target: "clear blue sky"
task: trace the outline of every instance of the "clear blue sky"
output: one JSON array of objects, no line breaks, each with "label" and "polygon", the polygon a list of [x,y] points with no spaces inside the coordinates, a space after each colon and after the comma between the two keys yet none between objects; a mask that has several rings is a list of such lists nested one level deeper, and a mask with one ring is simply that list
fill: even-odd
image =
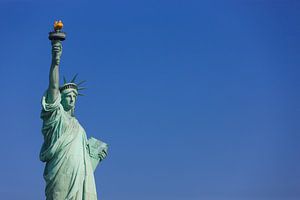
[{"label": "clear blue sky", "polygon": [[1,93],[0,104],[1,108],[0,145],[1,158],[0,171],[0,198],[7,200],[35,200],[44,199],[44,181],[42,176],[44,165],[37,159],[42,142],[40,111],[40,99],[48,84],[48,73],[51,59],[50,44],[47,37],[55,19],[63,19],[68,38],[63,44],[61,71],[68,79],[78,72],[80,79],[87,79],[85,96],[78,99],[76,115],[88,134],[107,142],[110,146],[110,155],[97,170],[95,174],[99,196],[103,200],[293,200],[300,199],[300,59],[300,2],[295,0],[211,0],[172,1],[158,0],[141,1],[136,0],[116,1],[67,1],[1,0],[0,5],[0,19],[1,35],[0,55]]}]

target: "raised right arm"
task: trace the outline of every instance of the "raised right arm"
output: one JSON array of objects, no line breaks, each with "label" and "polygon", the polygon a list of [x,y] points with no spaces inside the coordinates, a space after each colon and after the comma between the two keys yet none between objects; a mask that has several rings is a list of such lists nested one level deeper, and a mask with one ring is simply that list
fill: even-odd
[{"label": "raised right arm", "polygon": [[49,103],[54,103],[54,102],[60,93],[59,90],[59,67],[60,59],[62,52],[62,46],[61,41],[57,40],[55,40],[51,42],[52,44],[52,60],[49,75],[49,84],[47,92],[46,102]]}]

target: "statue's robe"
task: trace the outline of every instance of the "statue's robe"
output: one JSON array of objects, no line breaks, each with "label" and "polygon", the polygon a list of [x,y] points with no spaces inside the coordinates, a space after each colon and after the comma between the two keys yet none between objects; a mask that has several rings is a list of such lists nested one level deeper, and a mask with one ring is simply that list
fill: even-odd
[{"label": "statue's robe", "polygon": [[43,121],[42,131],[44,138],[44,142],[40,154],[40,160],[47,163],[44,170],[44,178],[46,182],[46,187],[45,191],[47,200],[97,200],[97,196],[92,165],[87,147],[87,138],[84,130],[75,117],[70,116],[67,112],[65,112],[60,102],[61,100],[60,94],[53,104],[47,104],[45,94],[42,99],[42,108],[41,117]]}]

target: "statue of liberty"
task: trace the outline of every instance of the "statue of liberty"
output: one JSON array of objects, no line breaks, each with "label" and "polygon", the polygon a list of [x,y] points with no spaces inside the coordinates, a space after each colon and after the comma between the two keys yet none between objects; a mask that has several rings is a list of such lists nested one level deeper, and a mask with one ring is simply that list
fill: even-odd
[{"label": "statue of liberty", "polygon": [[75,104],[81,88],[75,82],[76,76],[69,82],[64,79],[64,84],[59,87],[59,65],[62,52],[62,45],[61,41],[65,39],[65,33],[61,32],[62,22],[60,21],[54,24],[55,31],[49,33],[49,37],[52,45],[52,62],[49,75],[49,86],[42,98],[42,104],[41,119],[43,120],[42,131],[44,137],[44,141],[40,153],[40,161],[45,162],[44,177],[46,183],[45,194],[47,200],[97,200],[97,195],[94,177],[94,171],[98,163],[106,157],[107,153],[107,145],[99,140],[92,138],[88,140],[85,131],[74,115]]}]

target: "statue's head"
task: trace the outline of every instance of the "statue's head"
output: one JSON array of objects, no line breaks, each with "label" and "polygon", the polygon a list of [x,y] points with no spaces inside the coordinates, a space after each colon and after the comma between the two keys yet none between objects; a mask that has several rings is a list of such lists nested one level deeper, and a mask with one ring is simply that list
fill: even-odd
[{"label": "statue's head", "polygon": [[74,113],[75,105],[77,98],[78,95],[83,95],[77,92],[85,88],[81,87],[77,87],[81,84],[86,81],[83,81],[77,84],[76,85],[75,80],[77,76],[77,73],[72,80],[68,83],[66,83],[66,79],[64,77],[64,86],[63,84],[60,88],[61,98],[61,103],[65,111],[71,111],[72,116]]},{"label": "statue's head", "polygon": [[65,111],[67,111],[74,110],[76,101],[78,94],[77,90],[70,88],[68,89],[66,89],[61,92],[61,103]]}]

